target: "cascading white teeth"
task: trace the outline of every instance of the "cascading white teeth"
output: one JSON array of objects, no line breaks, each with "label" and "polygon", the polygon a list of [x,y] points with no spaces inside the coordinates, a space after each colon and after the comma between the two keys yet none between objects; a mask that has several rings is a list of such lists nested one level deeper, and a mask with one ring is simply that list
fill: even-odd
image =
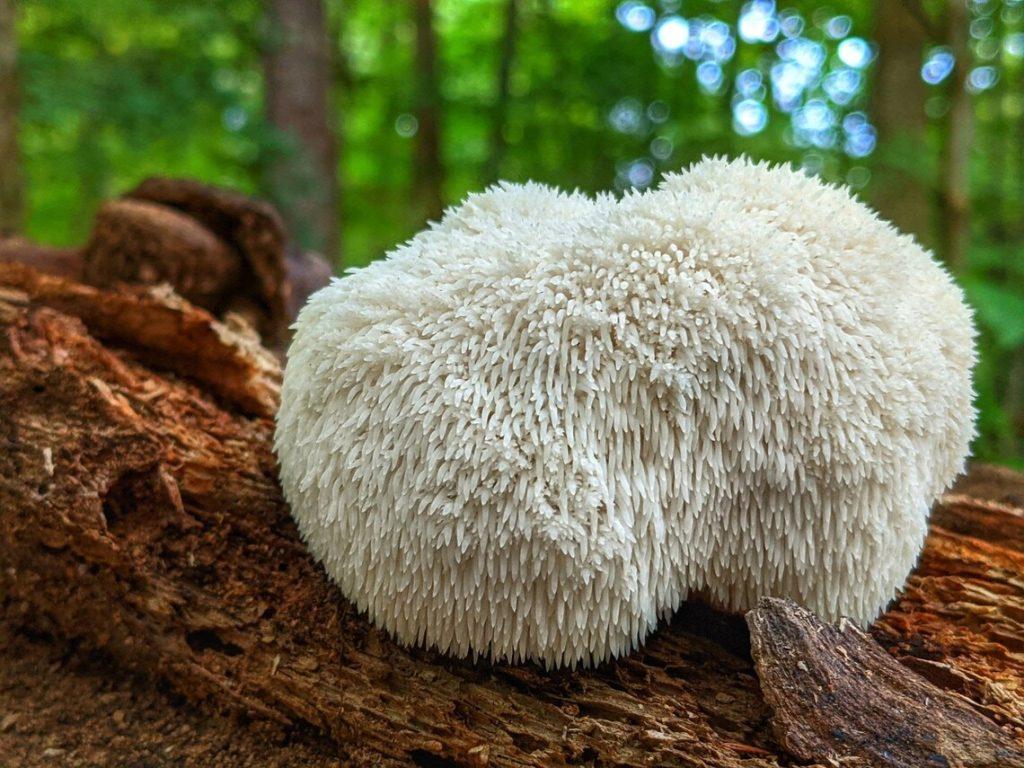
[{"label": "cascading white teeth", "polygon": [[501,185],[469,199],[383,260],[336,280],[311,298],[298,319],[286,370],[276,437],[283,486],[306,544],[349,599],[403,643],[426,643],[449,653],[561,664],[595,663],[633,648],[691,592],[699,590],[725,609],[747,610],[763,595],[792,597],[831,621],[843,615],[868,623],[902,585],[922,546],[928,508],[962,468],[974,428],[970,374],[975,358],[971,317],[958,288],[926,252],[841,190],[785,168],[710,158],[648,192],[593,199],[536,185]]}]

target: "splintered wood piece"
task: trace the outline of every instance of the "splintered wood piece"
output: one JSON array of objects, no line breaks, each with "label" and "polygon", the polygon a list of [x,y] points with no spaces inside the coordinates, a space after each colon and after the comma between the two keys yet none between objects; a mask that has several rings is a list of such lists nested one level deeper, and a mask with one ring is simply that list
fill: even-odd
[{"label": "splintered wood piece", "polygon": [[941,690],[895,661],[868,635],[844,619],[838,626],[826,625],[812,613],[788,600],[765,598],[746,616],[751,635],[751,647],[763,694],[772,711],[772,729],[783,748],[801,760],[841,760],[861,757],[867,765],[897,768],[920,768],[924,766],[959,766],[963,768],[1004,768],[1024,766],[1024,749],[962,699]]},{"label": "splintered wood piece", "polygon": [[[0,263],[0,285],[24,294],[24,300],[42,306],[48,306],[80,319],[96,337],[130,347],[137,356],[157,368],[172,371],[203,383],[209,391],[231,403],[243,413],[271,417],[278,405],[281,373],[276,359],[262,347],[252,329],[229,318],[223,324],[203,310],[193,306],[165,288],[123,288],[117,291],[102,291],[61,278],[42,274],[20,265]],[[17,297],[7,294],[8,301]]]}]

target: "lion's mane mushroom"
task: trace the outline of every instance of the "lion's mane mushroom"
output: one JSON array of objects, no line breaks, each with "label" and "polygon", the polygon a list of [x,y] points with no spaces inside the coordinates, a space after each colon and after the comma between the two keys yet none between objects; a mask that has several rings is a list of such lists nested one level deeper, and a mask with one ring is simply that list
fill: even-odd
[{"label": "lion's mane mushroom", "polygon": [[748,609],[763,595],[789,596],[826,617],[870,621],[902,585],[922,546],[929,506],[961,469],[974,430],[970,370],[975,357],[970,313],[949,276],[923,250],[842,191],[783,168],[712,159],[667,179],[653,192],[592,199],[535,185],[502,185],[469,199],[384,259],[336,281],[315,295],[300,315],[287,366],[276,438],[284,488],[307,545],[350,600],[402,642],[431,644],[444,651],[559,664],[592,663],[631,650],[693,591],[728,609]]}]

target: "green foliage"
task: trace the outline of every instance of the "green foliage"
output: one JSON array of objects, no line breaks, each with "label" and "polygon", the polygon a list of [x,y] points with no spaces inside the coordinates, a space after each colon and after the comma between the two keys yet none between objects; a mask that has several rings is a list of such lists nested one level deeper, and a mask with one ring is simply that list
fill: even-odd
[{"label": "green foliage", "polygon": [[[747,136],[733,128],[739,73],[758,72],[767,85],[779,58],[775,45],[739,41],[735,28],[746,3],[739,0],[646,1],[660,21],[677,12],[690,20],[725,21],[739,42],[734,54],[721,59],[722,86],[703,88],[695,77],[698,61],[660,54],[649,29],[627,30],[609,0],[519,0],[508,102],[498,104],[498,76],[506,29],[506,0],[435,0],[435,28],[438,34],[445,200],[452,202],[496,179],[535,180],[590,191],[618,189],[681,167],[708,153],[737,153],[797,163],[834,181],[850,182],[870,197],[872,163],[882,162],[929,185],[940,200],[949,82],[934,85],[926,107],[931,121],[926,147],[883,143],[869,159],[845,151],[839,121],[850,112],[870,111],[872,68],[865,68],[856,92],[845,103],[829,102],[823,78],[844,68],[836,47],[845,35],[871,39],[878,3],[859,0],[779,3],[778,13],[799,13],[804,25],[800,36],[825,51],[820,74],[800,97],[831,105],[836,141],[814,147],[794,131],[793,112],[778,108],[769,87],[759,95],[768,123]],[[190,176],[268,196],[268,159],[294,150],[264,122],[261,47],[266,38],[261,0],[95,0],[21,0],[18,32],[25,94],[21,137],[29,186],[29,236],[59,245],[83,241],[98,202],[154,174]],[[975,123],[970,173],[973,214],[971,247],[957,274],[977,311],[981,360],[977,374],[980,433],[977,455],[1024,464],[1024,268],[1020,257],[1024,231],[1024,4],[1016,0],[972,2],[972,66],[990,66],[1000,74],[996,83],[974,93]],[[412,190],[416,113],[415,30],[410,3],[326,0],[336,54],[334,99],[341,146],[343,256],[339,268],[364,265],[422,227]],[[945,2],[923,3],[932,23],[941,28]],[[842,15],[850,28],[837,38],[827,24]],[[497,169],[492,159],[498,138],[504,146]]]},{"label": "green foliage", "polygon": [[964,279],[964,286],[970,302],[976,309],[976,317],[979,323],[990,334],[999,349],[1011,352],[1024,344],[1024,296],[1004,286],[980,280]]},{"label": "green foliage", "polygon": [[260,17],[257,4],[223,2],[166,4],[153,0],[105,0],[96,4],[67,0],[27,0],[21,4],[19,35],[23,84],[22,143],[29,183],[29,236],[58,244],[77,243],[87,234],[92,214],[101,199],[117,194],[150,174],[187,175],[255,191],[261,154],[271,135],[259,118],[261,91],[257,42],[250,32]]}]

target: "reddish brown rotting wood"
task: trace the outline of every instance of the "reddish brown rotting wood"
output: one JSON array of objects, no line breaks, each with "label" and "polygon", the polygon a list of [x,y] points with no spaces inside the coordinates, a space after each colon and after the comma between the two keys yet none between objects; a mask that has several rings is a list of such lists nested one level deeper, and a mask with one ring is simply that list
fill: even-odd
[{"label": "reddish brown rotting wood", "polygon": [[0,262],[8,262],[19,263],[50,274],[66,277],[75,280],[83,280],[84,262],[81,250],[76,248],[64,248],[41,245],[22,238],[0,238]]},{"label": "reddish brown rotting wood", "polygon": [[151,285],[166,283],[187,300],[215,312],[222,311],[226,302],[237,292],[243,266],[241,256],[223,240],[190,216],[164,205],[136,200],[114,200],[103,203],[94,220],[92,232],[84,250],[84,282],[97,287],[112,287],[120,283]]},{"label": "reddish brown rotting wood", "polygon": [[865,764],[909,768],[928,766],[959,766],[963,768],[1006,768],[1024,765],[1024,747],[964,701],[963,697],[939,690],[923,677],[908,672],[870,637],[848,621],[840,621],[838,626],[826,625],[811,612],[785,600],[764,597],[756,609],[747,614],[753,656],[763,694],[772,710],[772,726],[781,746],[800,760],[838,763],[843,760],[861,759]]},{"label": "reddish brown rotting wood", "polygon": [[200,382],[211,392],[242,412],[269,417],[276,411],[280,387],[280,369],[275,358],[262,347],[252,329],[229,318],[224,324],[165,288],[122,288],[116,291],[103,291],[58,277],[42,274],[17,264],[0,264],[0,289],[5,289],[7,302],[21,302],[51,307],[81,320],[96,338],[130,347],[134,355],[158,369],[169,370]]},{"label": "reddish brown rotting wood", "polygon": [[[148,322],[143,292],[104,292],[7,270],[0,300],[0,587],[6,619],[102,651],[122,667],[161,680],[194,704],[321,732],[352,764],[570,765],[788,766],[793,757],[767,727],[773,710],[763,699],[739,620],[688,604],[637,653],[594,670],[547,672],[534,666],[476,664],[397,646],[353,610],[311,560],[299,539],[278,488],[270,442],[272,423],[215,390],[213,380],[168,365],[156,366]],[[961,700],[1013,744],[1021,745],[1020,692],[1024,683],[1024,656],[1018,646],[1024,614],[1024,517],[970,496],[939,507],[919,567],[903,596],[873,627],[875,639],[907,667]],[[168,332],[156,346],[172,358],[175,345],[186,343],[191,320],[178,320],[183,338]],[[110,301],[128,315],[107,314]]]},{"label": "reddish brown rotting wood", "polygon": [[1000,502],[957,494],[934,510],[929,537],[922,558],[894,606],[873,624],[873,636],[896,657],[943,689],[967,697],[980,712],[1019,735],[1024,733],[1024,538],[1024,514]]},{"label": "reddish brown rotting wood", "polygon": [[0,621],[0,763],[6,768],[101,768],[345,768],[333,743],[311,730],[285,729],[267,721],[244,722],[210,715],[198,708],[184,706],[172,696],[162,695],[145,677],[123,673],[111,674],[111,660],[103,654],[69,646],[51,637],[14,628],[9,622]]},{"label": "reddish brown rotting wood", "polygon": [[980,500],[1003,505],[1017,515],[1024,516],[1024,475],[1008,468],[992,465],[979,464],[972,467],[970,472],[959,479],[949,496],[964,496],[969,499]]}]

